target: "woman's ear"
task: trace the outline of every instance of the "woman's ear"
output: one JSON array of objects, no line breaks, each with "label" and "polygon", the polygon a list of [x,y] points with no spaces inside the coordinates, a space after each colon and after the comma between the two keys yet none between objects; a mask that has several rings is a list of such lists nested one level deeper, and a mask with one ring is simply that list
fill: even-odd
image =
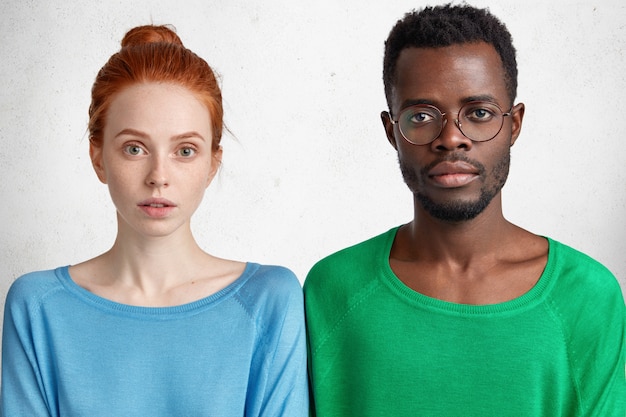
[{"label": "woman's ear", "polygon": [[102,153],[103,151],[102,146],[94,145],[94,143],[90,142],[89,152],[92,164],[98,178],[103,184],[107,184],[106,176],[106,172],[103,161]]},{"label": "woman's ear", "polygon": [[208,187],[217,173],[221,165],[222,161],[222,157],[223,151],[220,145],[216,150],[212,151],[211,163],[211,167],[207,181],[206,186]]}]

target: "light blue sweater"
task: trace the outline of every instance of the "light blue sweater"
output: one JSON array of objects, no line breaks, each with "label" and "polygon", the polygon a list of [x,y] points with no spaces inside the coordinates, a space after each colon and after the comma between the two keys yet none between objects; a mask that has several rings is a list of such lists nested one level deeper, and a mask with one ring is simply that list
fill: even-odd
[{"label": "light blue sweater", "polygon": [[101,298],[76,285],[70,278],[67,267],[27,274],[13,284],[7,296],[2,345],[2,382],[0,402],[1,415],[5,417],[28,416],[140,417],[205,416],[225,417],[236,416],[306,416],[308,411],[305,334],[301,286],[293,273],[286,268],[249,263],[241,277],[224,289],[204,299],[180,306],[157,308],[128,306]]}]

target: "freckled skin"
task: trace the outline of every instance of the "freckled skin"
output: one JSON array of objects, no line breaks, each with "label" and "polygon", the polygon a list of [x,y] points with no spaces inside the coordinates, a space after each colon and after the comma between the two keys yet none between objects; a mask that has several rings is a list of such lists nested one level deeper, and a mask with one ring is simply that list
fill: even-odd
[{"label": "freckled skin", "polygon": [[[117,209],[120,232],[129,232],[154,236],[165,235],[179,231],[188,232],[190,219],[200,203],[206,189],[216,172],[221,154],[212,152],[212,132],[210,116],[205,106],[188,90],[180,86],[165,84],[137,84],[125,89],[114,98],[109,109],[102,148],[92,148],[92,157],[99,179],[108,185],[112,199]],[[146,215],[137,204],[152,197],[166,199],[176,205],[169,215],[157,220]]]},{"label": "freckled skin", "polygon": [[90,153],[93,166],[99,179],[107,185],[117,212],[117,236],[111,249],[97,257],[71,267],[70,274],[78,285],[99,296],[119,303],[138,306],[159,307],[185,304],[213,294],[233,282],[244,271],[245,263],[218,258],[207,253],[196,243],[191,230],[191,218],[199,205],[220,164],[222,148],[214,149],[211,118],[207,107],[192,91],[178,84],[160,83],[137,83],[125,88],[114,96],[108,110],[101,145],[90,144]]}]

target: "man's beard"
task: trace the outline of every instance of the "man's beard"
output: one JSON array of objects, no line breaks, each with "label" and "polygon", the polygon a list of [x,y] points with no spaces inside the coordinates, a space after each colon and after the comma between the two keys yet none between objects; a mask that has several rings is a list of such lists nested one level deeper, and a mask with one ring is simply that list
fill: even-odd
[{"label": "man's beard", "polygon": [[453,200],[439,203],[433,200],[421,191],[419,186],[420,178],[427,178],[429,170],[442,160],[439,160],[425,167],[421,171],[421,177],[417,175],[414,169],[400,160],[400,168],[405,182],[414,194],[424,209],[432,216],[437,219],[448,222],[461,222],[473,219],[483,212],[504,185],[508,176],[510,163],[510,149],[502,157],[494,167],[489,178],[486,178],[486,171],[484,166],[478,162],[469,159],[465,157],[460,157],[453,155],[443,160],[455,161],[461,160],[471,164],[479,170],[479,176],[486,179],[490,183],[484,183],[480,191],[480,195],[478,199],[473,201]]}]

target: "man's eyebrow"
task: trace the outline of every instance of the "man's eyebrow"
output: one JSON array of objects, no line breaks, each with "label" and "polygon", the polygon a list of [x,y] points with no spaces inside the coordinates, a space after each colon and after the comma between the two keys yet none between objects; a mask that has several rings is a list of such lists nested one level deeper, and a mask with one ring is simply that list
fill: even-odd
[{"label": "man's eyebrow", "polygon": [[[431,105],[437,107],[437,103],[433,100],[427,99],[408,99],[401,103],[400,110],[411,106],[418,105]],[[493,96],[488,94],[481,95],[477,95],[465,97],[461,101],[462,104],[475,101],[484,101],[488,102],[497,103],[497,99]]]},{"label": "man's eyebrow", "polygon": [[497,103],[497,99],[493,96],[488,94],[483,94],[485,95],[480,95],[470,96],[462,100],[464,104],[465,103],[466,103],[474,101],[484,101],[488,102]]},{"label": "man's eyebrow", "polygon": [[401,103],[400,109],[401,108],[402,109],[415,105],[425,105],[423,104],[430,105],[435,105],[435,103],[433,100],[423,99],[408,99]]}]

